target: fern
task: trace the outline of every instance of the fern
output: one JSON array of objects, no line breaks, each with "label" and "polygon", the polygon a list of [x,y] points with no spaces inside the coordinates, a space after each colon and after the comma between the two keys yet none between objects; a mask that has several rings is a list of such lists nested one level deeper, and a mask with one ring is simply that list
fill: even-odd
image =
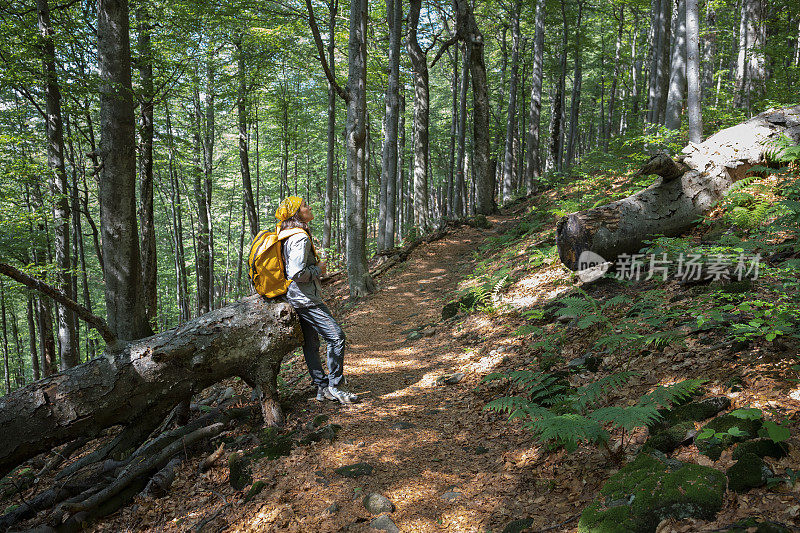
[{"label": "fern", "polygon": [[613,406],[604,407],[591,412],[586,417],[596,422],[602,425],[609,424],[630,431],[638,427],[648,426],[661,418],[657,408],[654,404],[635,405],[627,407]]},{"label": "fern", "polygon": [[607,376],[577,389],[573,403],[577,410],[582,412],[590,405],[595,404],[600,397],[609,391],[620,387],[626,383],[630,377],[638,374],[637,372],[627,371],[617,373]]},{"label": "fern", "polygon": [[[667,386],[661,386],[640,397],[636,404],[631,406],[606,406],[593,409],[587,408],[595,404],[603,394],[624,384],[635,372],[622,372],[601,379],[578,389],[572,394],[557,394],[559,411],[538,404],[531,398],[512,396],[498,398],[488,403],[484,409],[508,414],[509,420],[522,419],[524,428],[531,431],[537,440],[562,446],[569,451],[574,451],[581,442],[593,444],[604,444],[608,442],[610,428],[629,432],[639,427],[646,427],[659,420],[662,416],[659,409],[685,399],[696,392],[704,380],[700,379],[690,379]],[[531,371],[518,371],[505,374],[501,373],[490,374],[485,380],[508,379],[537,395],[546,390],[552,394],[558,386],[553,380],[557,376]]]},{"label": "fern", "polygon": [[552,441],[563,446],[568,451],[574,451],[581,442],[593,443],[597,444],[607,442],[609,437],[608,432],[596,422],[578,414],[570,413],[562,415],[555,415],[538,418],[531,418],[524,426],[535,434],[539,440],[545,442]]}]

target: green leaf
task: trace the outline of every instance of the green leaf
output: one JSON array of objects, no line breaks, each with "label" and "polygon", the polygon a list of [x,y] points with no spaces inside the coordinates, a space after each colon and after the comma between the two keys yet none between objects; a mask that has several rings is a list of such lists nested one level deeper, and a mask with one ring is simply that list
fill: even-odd
[{"label": "green leaf", "polygon": [[703,428],[695,437],[696,440],[705,440],[710,438],[715,435],[715,433],[713,429],[709,428]]},{"label": "green leaf", "polygon": [[749,420],[755,420],[760,419],[764,416],[761,410],[757,408],[741,408],[735,410],[730,413],[730,415],[740,419]]},{"label": "green leaf", "polygon": [[748,433],[742,430],[735,426],[730,428],[727,432],[729,434],[734,437],[743,437],[748,435]]},{"label": "green leaf", "polygon": [[766,430],[769,437],[773,442],[778,443],[786,441],[790,436],[790,431],[788,428],[781,426],[773,421],[767,420],[763,422],[763,426]]}]

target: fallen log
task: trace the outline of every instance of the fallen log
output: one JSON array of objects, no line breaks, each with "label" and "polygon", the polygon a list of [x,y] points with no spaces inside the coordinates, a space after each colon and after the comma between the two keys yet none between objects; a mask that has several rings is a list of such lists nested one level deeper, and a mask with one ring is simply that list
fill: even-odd
[{"label": "fallen log", "polygon": [[580,264],[583,252],[593,252],[607,261],[614,261],[619,254],[637,252],[645,241],[659,235],[676,236],[691,228],[722,199],[725,193],[734,182],[744,177],[753,166],[766,163],[767,152],[775,149],[774,142],[784,134],[796,143],[800,143],[800,105],[791,107],[766,111],[738,125],[722,130],[699,144],[689,143],[676,161],[663,154],[657,154],[641,169],[640,174],[654,174],[662,177],[649,187],[631,196],[606,205],[561,217],[556,228],[556,240],[561,261],[571,270],[584,269]]},{"label": "fallen log", "polygon": [[23,461],[71,440],[97,436],[103,429],[121,424],[129,428],[144,428],[130,433],[148,435],[176,405],[207,387],[228,377],[239,376],[249,385],[262,391],[261,408],[265,425],[280,425],[283,421],[277,394],[277,376],[283,356],[302,344],[302,335],[296,317],[288,303],[271,300],[255,295],[201,316],[169,331],[130,343],[119,342],[98,358],[33,383],[0,399],[0,478]]}]

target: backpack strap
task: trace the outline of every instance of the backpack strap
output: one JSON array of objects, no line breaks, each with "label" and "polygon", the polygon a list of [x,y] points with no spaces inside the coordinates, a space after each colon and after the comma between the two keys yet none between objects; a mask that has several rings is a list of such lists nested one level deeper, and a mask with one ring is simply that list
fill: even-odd
[{"label": "backpack strap", "polygon": [[282,241],[294,235],[301,233],[305,233],[308,237],[311,244],[312,250],[317,262],[321,262],[319,256],[316,251],[313,240],[309,232],[301,228],[292,228],[284,230],[278,232],[278,240]]}]

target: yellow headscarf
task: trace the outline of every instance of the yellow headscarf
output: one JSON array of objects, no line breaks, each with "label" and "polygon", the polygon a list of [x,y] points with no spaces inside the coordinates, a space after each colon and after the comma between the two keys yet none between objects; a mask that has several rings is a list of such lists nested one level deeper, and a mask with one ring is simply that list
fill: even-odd
[{"label": "yellow headscarf", "polygon": [[275,213],[275,217],[280,221],[284,221],[292,217],[298,210],[303,202],[302,198],[295,196],[289,196],[282,201]]}]

